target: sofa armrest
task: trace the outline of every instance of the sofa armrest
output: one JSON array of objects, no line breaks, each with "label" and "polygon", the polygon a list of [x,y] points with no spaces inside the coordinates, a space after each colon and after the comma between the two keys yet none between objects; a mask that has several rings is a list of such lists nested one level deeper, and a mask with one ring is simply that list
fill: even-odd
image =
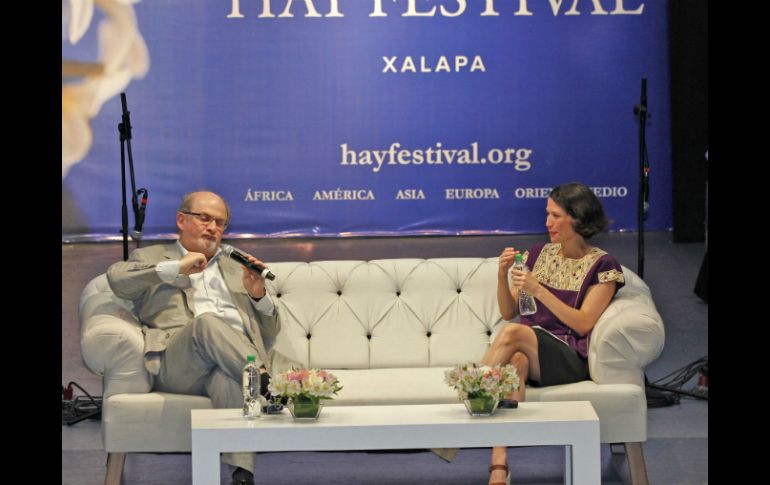
[{"label": "sofa armrest", "polygon": [[592,380],[600,384],[632,383],[644,388],[644,368],[661,354],[663,350],[665,335],[662,319],[656,309],[648,288],[642,280],[627,268],[622,268],[626,279],[626,286],[620,290],[598,321],[591,334],[589,348],[589,369]]},{"label": "sofa armrest", "polygon": [[145,393],[150,391],[152,386],[152,378],[144,366],[144,340],[140,324],[131,310],[131,303],[116,297],[109,289],[104,275],[100,275],[87,285],[82,294],[80,305],[80,339],[81,357],[87,368],[96,374],[103,376],[103,394],[105,399],[113,394],[124,393]]}]

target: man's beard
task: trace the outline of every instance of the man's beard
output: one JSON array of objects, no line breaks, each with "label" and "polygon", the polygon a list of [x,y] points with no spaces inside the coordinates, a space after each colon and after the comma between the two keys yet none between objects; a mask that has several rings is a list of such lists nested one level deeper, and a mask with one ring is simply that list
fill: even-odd
[{"label": "man's beard", "polygon": [[199,243],[202,253],[212,256],[216,253],[218,245],[216,240],[213,240],[204,238],[200,238]]}]

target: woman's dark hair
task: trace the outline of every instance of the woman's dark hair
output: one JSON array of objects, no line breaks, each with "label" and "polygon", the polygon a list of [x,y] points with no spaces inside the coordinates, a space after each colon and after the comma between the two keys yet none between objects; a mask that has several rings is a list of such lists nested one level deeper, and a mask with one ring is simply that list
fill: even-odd
[{"label": "woman's dark hair", "polygon": [[605,215],[601,202],[590,188],[580,182],[572,182],[557,186],[550,192],[549,197],[568,213],[575,221],[574,230],[583,237],[587,239],[604,230],[611,222]]}]

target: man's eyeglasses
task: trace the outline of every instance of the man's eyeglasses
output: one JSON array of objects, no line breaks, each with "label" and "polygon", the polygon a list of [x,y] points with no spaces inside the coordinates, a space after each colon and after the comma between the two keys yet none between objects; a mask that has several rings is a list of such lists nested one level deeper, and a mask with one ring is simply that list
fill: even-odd
[{"label": "man's eyeglasses", "polygon": [[182,213],[188,215],[194,216],[198,221],[204,225],[207,225],[213,221],[218,229],[224,229],[228,226],[226,220],[222,219],[218,219],[211,216],[205,213],[201,213],[188,211],[179,211]]}]

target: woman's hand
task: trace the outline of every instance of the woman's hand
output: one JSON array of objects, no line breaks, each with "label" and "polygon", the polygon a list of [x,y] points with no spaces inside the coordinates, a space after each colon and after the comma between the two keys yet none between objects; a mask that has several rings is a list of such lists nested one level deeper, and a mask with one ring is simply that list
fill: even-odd
[{"label": "woman's hand", "polygon": [[527,293],[534,296],[541,286],[539,282],[532,272],[525,272],[515,269],[511,271],[511,285],[518,290],[522,290]]},{"label": "woman's hand", "polygon": [[517,300],[518,296],[518,290],[511,289],[508,274],[514,262],[514,256],[519,252],[512,247],[506,247],[502,252],[499,257],[498,279],[497,286],[497,299],[500,312],[502,316],[505,320],[510,320],[516,317],[518,310]]},{"label": "woman's hand", "polygon": [[515,253],[516,254],[520,252],[512,247],[506,247],[502,252],[499,257],[499,276],[507,278],[508,273],[514,262]]}]

